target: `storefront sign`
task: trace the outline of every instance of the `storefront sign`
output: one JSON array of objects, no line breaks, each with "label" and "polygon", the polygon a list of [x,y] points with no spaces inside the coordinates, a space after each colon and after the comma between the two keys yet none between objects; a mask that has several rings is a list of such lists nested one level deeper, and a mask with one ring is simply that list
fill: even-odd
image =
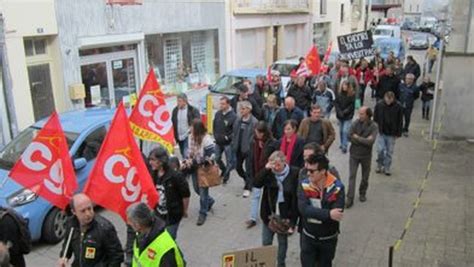
[{"label": "storefront sign", "polygon": [[123,64],[122,60],[116,60],[112,62],[113,64],[113,68],[114,70],[123,68]]},{"label": "storefront sign", "polygon": [[366,57],[372,56],[376,53],[373,47],[372,31],[363,31],[342,36],[338,36],[338,42],[339,50],[343,59],[349,60],[358,59]]},{"label": "storefront sign", "polygon": [[252,248],[254,249],[243,250],[226,253],[222,256],[222,267],[276,267],[277,250],[275,246],[264,246],[266,247]]}]

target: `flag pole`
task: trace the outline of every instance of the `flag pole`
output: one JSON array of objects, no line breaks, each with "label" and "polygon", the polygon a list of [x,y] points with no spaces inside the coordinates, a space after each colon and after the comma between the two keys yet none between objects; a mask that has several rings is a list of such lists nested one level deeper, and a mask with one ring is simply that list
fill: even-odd
[{"label": "flag pole", "polygon": [[65,248],[63,252],[62,260],[66,260],[67,252],[69,249],[70,244],[74,230],[74,227],[71,227],[68,237]]}]

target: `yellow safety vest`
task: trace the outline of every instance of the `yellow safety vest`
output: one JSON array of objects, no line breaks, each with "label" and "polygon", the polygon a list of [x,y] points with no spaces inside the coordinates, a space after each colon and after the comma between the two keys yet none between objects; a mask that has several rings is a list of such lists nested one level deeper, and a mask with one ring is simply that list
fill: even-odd
[{"label": "yellow safety vest", "polygon": [[154,241],[149,244],[140,254],[136,239],[134,242],[133,251],[133,256],[132,267],[137,267],[160,266],[161,260],[164,255],[169,251],[173,249],[178,267],[184,267],[184,262],[181,254],[174,240],[166,229],[160,235],[156,237]]}]

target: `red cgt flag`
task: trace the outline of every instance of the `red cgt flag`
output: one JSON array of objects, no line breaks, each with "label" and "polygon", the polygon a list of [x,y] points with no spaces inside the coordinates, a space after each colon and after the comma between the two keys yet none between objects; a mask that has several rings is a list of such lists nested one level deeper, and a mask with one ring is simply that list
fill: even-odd
[{"label": "red cgt flag", "polygon": [[313,45],[308,53],[305,58],[306,67],[308,68],[311,73],[311,75],[315,75],[319,74],[321,66],[321,62],[319,56],[318,51],[315,45]]},{"label": "red cgt flag", "polygon": [[158,194],[146,166],[141,153],[132,134],[125,110],[122,103],[119,104],[109,131],[99,152],[96,162],[85,187],[84,192],[97,204],[105,208],[113,211],[117,213],[126,221],[126,210],[130,204],[137,202],[142,202],[147,203],[149,207],[154,208],[158,201]]},{"label": "red cgt flag", "polygon": [[135,136],[143,140],[155,142],[162,144],[170,153],[172,153],[175,141],[173,127],[171,119],[171,115],[167,107],[164,96],[158,83],[154,72],[151,67],[149,73],[141,91],[137,103],[132,111],[130,118],[131,127]]},{"label": "red cgt flag", "polygon": [[66,140],[65,136],[60,124],[57,113],[54,112],[40,131],[23,153],[8,175],[14,180],[26,188],[28,188],[60,209],[64,209],[68,204],[70,199],[78,187],[77,181]]}]

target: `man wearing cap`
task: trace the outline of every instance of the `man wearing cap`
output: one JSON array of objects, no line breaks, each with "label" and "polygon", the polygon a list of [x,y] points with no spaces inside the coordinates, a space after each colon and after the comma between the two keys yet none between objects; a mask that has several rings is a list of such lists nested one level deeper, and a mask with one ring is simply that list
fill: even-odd
[{"label": "man wearing cap", "polygon": [[188,103],[188,99],[186,94],[182,93],[177,96],[177,106],[173,109],[172,114],[172,120],[174,132],[175,139],[179,146],[181,155],[184,159],[186,156],[188,148],[188,136],[190,132],[190,126],[193,120],[200,118],[200,114],[199,110]]}]

